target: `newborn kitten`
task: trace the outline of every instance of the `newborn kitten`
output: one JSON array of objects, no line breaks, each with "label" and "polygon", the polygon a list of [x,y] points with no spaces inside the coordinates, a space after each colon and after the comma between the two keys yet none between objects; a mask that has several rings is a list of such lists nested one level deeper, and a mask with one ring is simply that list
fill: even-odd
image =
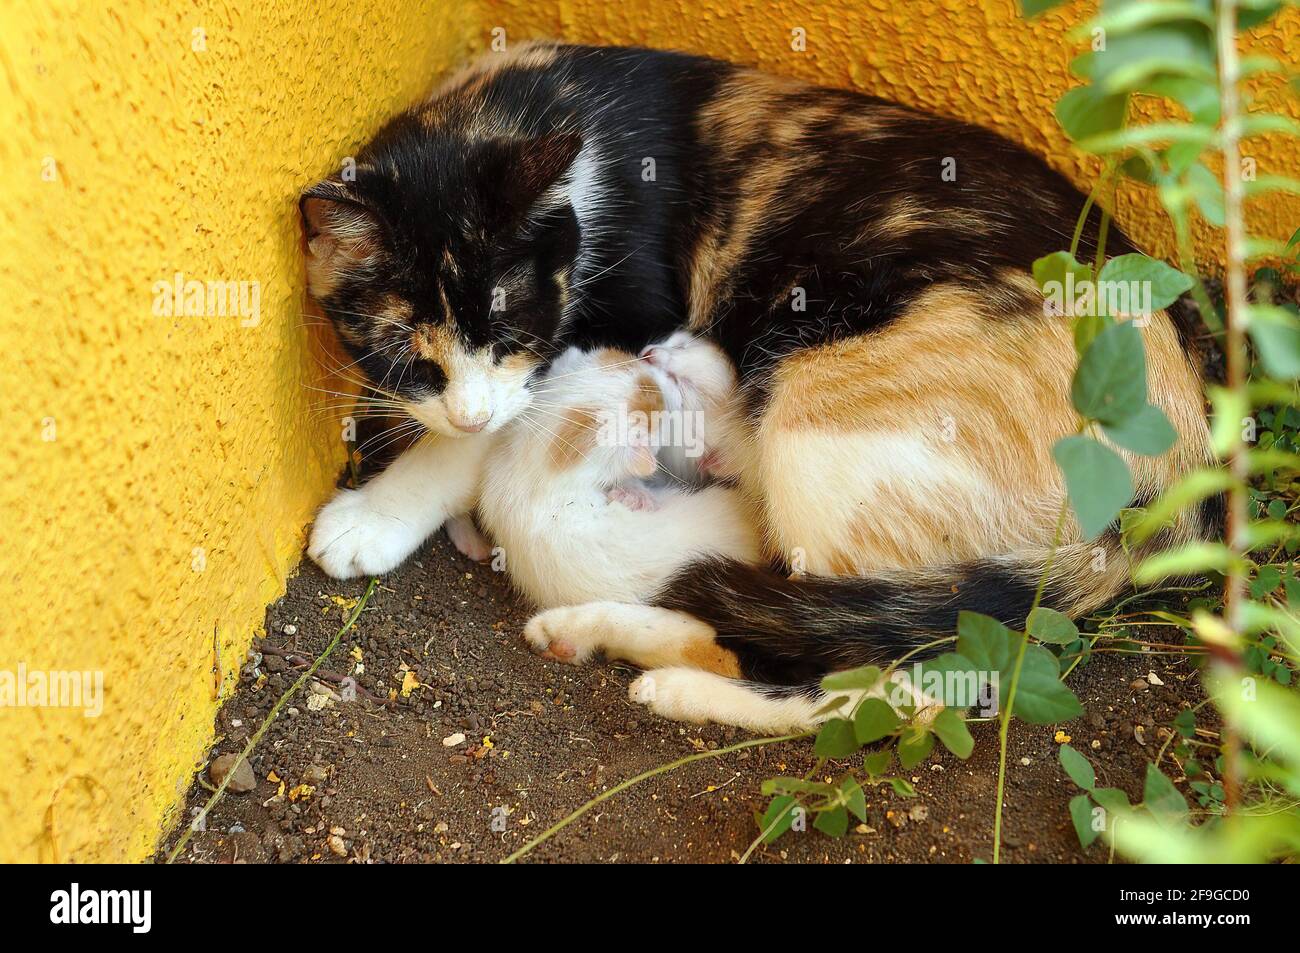
[{"label": "newborn kitten", "polygon": [[[728,359],[712,344],[676,334],[641,358],[614,349],[570,350],[556,360],[537,388],[534,404],[503,431],[488,459],[478,511],[483,527],[504,550],[506,568],[518,589],[543,608],[604,599],[639,603],[655,593],[679,568],[702,556],[715,555],[755,562],[761,555],[755,522],[738,490],[715,484],[694,489],[681,484],[701,482],[699,463],[714,451],[704,439],[714,415],[724,415],[736,385]],[[666,458],[672,459],[672,478],[656,479]]]}]

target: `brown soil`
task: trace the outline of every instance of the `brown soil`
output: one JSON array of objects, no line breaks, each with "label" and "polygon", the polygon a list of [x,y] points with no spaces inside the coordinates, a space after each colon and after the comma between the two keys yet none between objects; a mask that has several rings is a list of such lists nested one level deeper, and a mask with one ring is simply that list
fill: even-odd
[{"label": "brown soil", "polygon": [[[323,668],[346,675],[360,649],[362,699],[310,710],[308,689],[293,698],[252,754],[256,791],[224,797],[178,859],[193,862],[495,862],[605,789],[646,770],[697,752],[726,747],[749,737],[737,729],[667,723],[628,701],[625,692],[633,671],[608,662],[575,669],[532,656],[519,636],[527,611],[501,574],[466,560],[440,535],[399,571],[384,579],[356,625]],[[1145,767],[1161,744],[1161,732],[1184,702],[1197,700],[1196,679],[1184,658],[1099,656],[1070,676],[1088,714],[1064,726],[1012,725],[1004,859],[1015,862],[1104,862],[1103,846],[1080,852],[1066,808],[1075,790],[1058,766],[1054,736],[1059,726],[1096,763],[1101,784],[1122,787],[1138,800]],[[765,806],[758,787],[768,776],[804,774],[813,763],[809,741],[751,748],[688,765],[616,795],[529,854],[530,860],[596,862],[734,862],[757,834],[754,813]],[[965,763],[942,751],[909,773],[919,797],[904,800],[885,786],[869,790],[869,824],[837,842],[815,831],[792,832],[751,860],[809,862],[967,862],[989,857],[998,746],[994,724],[975,725],[976,751]],[[365,585],[331,581],[307,562],[282,599],[267,610],[269,643],[315,657],[339,628],[343,611],[332,596],[357,597]],[[295,676],[290,664],[268,653],[247,666],[237,691],[218,714],[216,754],[239,750]],[[385,708],[369,702],[364,693],[383,698],[402,685],[405,664],[421,685]],[[195,783],[186,806],[187,819],[207,800],[210,791]],[[1130,684],[1153,669],[1165,685],[1135,690]],[[443,741],[459,732],[467,739],[452,748]]]}]

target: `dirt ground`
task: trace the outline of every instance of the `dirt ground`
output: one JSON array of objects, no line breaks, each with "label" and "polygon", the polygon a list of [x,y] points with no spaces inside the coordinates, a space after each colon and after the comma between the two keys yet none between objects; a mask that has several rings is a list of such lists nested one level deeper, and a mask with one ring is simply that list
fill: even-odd
[{"label": "dirt ground", "polygon": [[[611,662],[576,668],[543,661],[531,654],[519,636],[528,612],[501,574],[467,560],[440,534],[399,571],[383,579],[357,625],[322,668],[335,676],[347,675],[360,658],[359,700],[341,700],[337,682],[296,695],[257,746],[251,758],[255,791],[226,795],[177,859],[190,862],[486,862],[499,860],[599,793],[638,773],[700,751],[727,747],[749,736],[736,729],[665,722],[626,699],[633,670]],[[1074,789],[1057,764],[1055,735],[1059,727],[1098,765],[1099,782],[1139,796],[1146,764],[1161,744],[1161,733],[1183,702],[1198,700],[1195,677],[1183,658],[1098,656],[1070,676],[1087,714],[1062,726],[1012,726],[1004,859],[1013,862],[1105,862],[1104,846],[1080,852],[1066,808]],[[768,776],[802,774],[813,765],[810,741],[753,748],[688,765],[617,794],[531,852],[529,862],[736,862],[758,832],[753,814],[766,804],[758,788]],[[752,855],[751,862],[968,862],[990,856],[997,744],[995,725],[975,725],[976,751],[965,763],[940,750],[910,773],[919,797],[904,800],[884,785],[868,791],[869,822],[838,842],[812,830],[792,833]],[[283,598],[267,610],[268,644],[315,658],[341,626],[346,600],[361,595],[365,584],[330,581],[307,561]],[[213,756],[239,750],[294,678],[293,663],[268,651],[247,665],[237,691],[220,712]],[[186,805],[187,821],[210,795],[196,782]],[[1133,684],[1153,669],[1164,685]],[[371,702],[397,690],[397,700],[384,707]],[[179,837],[173,832],[160,858]]]}]

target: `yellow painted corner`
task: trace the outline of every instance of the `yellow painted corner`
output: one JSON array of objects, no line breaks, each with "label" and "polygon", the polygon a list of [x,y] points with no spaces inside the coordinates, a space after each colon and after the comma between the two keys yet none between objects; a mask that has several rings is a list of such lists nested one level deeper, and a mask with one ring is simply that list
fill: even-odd
[{"label": "yellow painted corner", "polygon": [[[7,311],[0,335],[7,361],[2,417],[12,444],[0,458],[0,591],[10,616],[0,635],[0,671],[103,673],[103,713],[45,707],[0,708],[0,861],[143,860],[155,848],[213,738],[213,716],[270,601],[278,596],[301,551],[302,531],[343,461],[339,432],[304,384],[321,378],[303,295],[296,197],[397,109],[424,93],[438,76],[499,37],[648,45],[704,53],[831,85],[852,87],[995,128],[1038,152],[1085,188],[1098,168],[1071,149],[1052,116],[1052,104],[1069,85],[1066,33],[1095,7],[1081,1],[1027,23],[1010,0],[366,0],[330,5],[277,0],[232,4],[202,0],[52,1],[0,9],[0,299]],[[1153,253],[1172,251],[1162,214],[1148,194],[1124,190],[1116,203],[1119,221]],[[1296,66],[1300,59],[1300,12],[1292,10],[1246,44]],[[193,315],[163,300],[178,281],[234,283],[234,306],[217,315],[205,292]],[[1288,196],[1252,206],[1250,223],[1258,234],[1285,239],[1300,217],[1300,199]],[[1253,154],[1260,174],[1300,175],[1300,156],[1276,138],[1260,140]],[[1202,230],[1198,253],[1211,264],[1221,257],[1211,232]],[[806,36],[806,50],[790,46],[795,29]]]},{"label": "yellow painted corner", "polygon": [[[110,861],[143,859],[153,850],[212,738],[214,713],[264,615],[301,553],[302,532],[344,459],[337,426],[319,413],[304,383],[320,376],[304,306],[297,194],[471,50],[471,19],[465,6],[409,0],[368,0],[338,5],[268,2],[241,5],[160,0],[118,0],[111,4],[11,4],[0,13],[0,229],[0,300],[4,301],[5,431],[11,438],[0,474],[0,581],[9,619],[0,635],[0,671],[103,673],[103,713],[45,707],[0,707],[0,861]],[[205,283],[192,315],[163,292],[178,281]],[[207,292],[209,282],[232,282],[226,311]]]}]

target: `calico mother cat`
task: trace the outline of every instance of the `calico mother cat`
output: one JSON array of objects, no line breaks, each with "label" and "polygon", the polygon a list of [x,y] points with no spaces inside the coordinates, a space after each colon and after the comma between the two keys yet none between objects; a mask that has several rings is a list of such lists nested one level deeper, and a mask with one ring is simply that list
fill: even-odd
[{"label": "calico mother cat", "polygon": [[[1049,548],[1065,489],[1049,447],[1077,426],[1068,391],[1075,357],[1069,320],[1049,315],[1027,269],[1036,258],[1067,247],[1083,197],[1041,160],[992,132],[852,92],[817,87],[704,58],[649,50],[532,44],[486,58],[386,126],[357,156],[355,181],[330,179],[304,193],[309,285],[361,369],[432,433],[359,491],[341,491],[317,519],[308,552],[329,574],[342,577],[390,571],[443,523],[472,511],[491,435],[524,410],[547,363],[568,345],[638,348],[682,326],[717,343],[736,366],[746,412],[737,465],[742,489],[761,506],[764,544],[774,567],[716,558],[686,567],[645,606],[551,609],[529,626],[602,647],[628,633],[689,625],[719,646],[717,671],[689,672],[659,706],[666,713],[765,724],[721,673],[777,685],[804,685],[828,670],[884,659],[952,630],[959,609],[1022,621]],[[1199,376],[1184,322],[1159,311],[1144,326],[1151,400],[1168,415],[1180,439],[1163,458],[1126,456],[1141,503],[1210,457]],[[1113,531],[1087,543],[1072,521],[1049,577],[1045,603],[1073,615],[1099,606],[1129,585],[1129,561]],[[1214,528],[1207,512],[1171,526],[1156,545],[1203,535]],[[1095,254],[1098,214],[1084,228],[1079,257]],[[1112,228],[1107,252],[1135,250]]]}]

